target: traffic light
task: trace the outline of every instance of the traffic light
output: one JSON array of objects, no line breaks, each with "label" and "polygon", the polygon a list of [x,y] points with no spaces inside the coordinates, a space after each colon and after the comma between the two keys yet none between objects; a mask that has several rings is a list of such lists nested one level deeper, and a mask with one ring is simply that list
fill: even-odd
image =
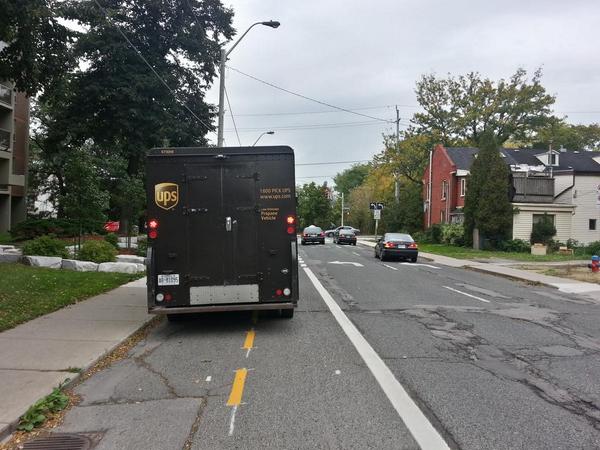
[{"label": "traffic light", "polygon": [[371,202],[370,205],[369,209],[370,208],[372,210],[376,209],[376,204],[375,202]]},{"label": "traffic light", "polygon": [[380,202],[378,202],[376,206],[378,210],[379,209],[380,210],[384,209],[384,204]]}]

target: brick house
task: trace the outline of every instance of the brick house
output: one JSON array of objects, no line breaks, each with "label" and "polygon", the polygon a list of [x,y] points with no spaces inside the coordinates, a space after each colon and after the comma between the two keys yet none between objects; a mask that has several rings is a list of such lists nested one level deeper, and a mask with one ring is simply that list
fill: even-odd
[{"label": "brick house", "polygon": [[[513,219],[513,238],[529,240],[533,224],[545,214],[550,216],[557,230],[556,239],[562,242],[572,238],[584,243],[600,240],[600,155],[593,152],[564,150],[552,151],[534,149],[503,149],[499,150],[503,159],[510,168],[512,188],[511,200],[517,212]],[[437,145],[430,154],[430,163],[423,174],[424,224],[425,228],[437,223],[461,223],[464,219],[463,209],[471,165],[478,152],[478,148],[456,148]]]}]

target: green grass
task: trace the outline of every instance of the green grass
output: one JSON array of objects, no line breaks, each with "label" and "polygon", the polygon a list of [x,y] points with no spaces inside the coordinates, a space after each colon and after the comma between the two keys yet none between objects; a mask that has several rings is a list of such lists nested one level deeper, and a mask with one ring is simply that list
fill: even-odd
[{"label": "green grass", "polygon": [[1,263],[0,268],[0,331],[6,330],[24,322],[59,309],[65,306],[110,290],[130,281],[140,278],[142,275],[96,272],[81,272],[31,267],[18,264],[11,264]]},{"label": "green grass", "polygon": [[496,258],[531,262],[560,261],[580,260],[590,258],[590,255],[574,255],[550,254],[542,256],[531,255],[530,253],[523,253],[481,250],[474,250],[469,248],[453,246],[441,244],[427,244],[419,243],[419,251],[430,253],[461,259]]}]

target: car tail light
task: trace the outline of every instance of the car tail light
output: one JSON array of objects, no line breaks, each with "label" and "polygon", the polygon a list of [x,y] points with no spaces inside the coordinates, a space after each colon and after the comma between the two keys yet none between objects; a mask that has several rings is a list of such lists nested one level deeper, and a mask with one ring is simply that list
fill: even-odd
[{"label": "car tail light", "polygon": [[291,234],[289,235],[295,234],[295,223],[296,221],[295,216],[290,215],[286,217],[287,230],[286,228],[286,230],[287,234]]},{"label": "car tail light", "polygon": [[283,293],[284,292],[280,289],[276,289],[275,294],[276,296],[280,297]]},{"label": "car tail light", "polygon": [[409,244],[408,248],[415,249],[419,248],[418,247],[417,243],[413,242],[414,243]]},{"label": "car tail light", "polygon": [[320,237],[324,237],[325,235],[324,231],[323,233],[322,231],[320,234]]},{"label": "car tail light", "polygon": [[159,223],[157,219],[150,219],[148,222],[148,229],[149,229],[148,233],[148,237],[151,239],[156,239],[158,235],[158,231]]},{"label": "car tail light", "polygon": [[384,245],[385,248],[393,248],[395,247],[394,243],[386,242]]},{"label": "car tail light", "polygon": [[303,235],[304,237],[308,237],[308,233],[304,233]]}]

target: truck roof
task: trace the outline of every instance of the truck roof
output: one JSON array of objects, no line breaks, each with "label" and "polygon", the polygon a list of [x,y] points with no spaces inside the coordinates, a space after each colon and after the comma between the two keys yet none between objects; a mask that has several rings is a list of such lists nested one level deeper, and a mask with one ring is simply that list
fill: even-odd
[{"label": "truck roof", "polygon": [[294,153],[292,148],[288,146],[257,146],[255,147],[174,147],[154,148],[149,150],[147,154],[149,156],[158,156],[162,157],[175,156],[212,155],[225,154],[223,155],[242,154],[292,154]]}]

